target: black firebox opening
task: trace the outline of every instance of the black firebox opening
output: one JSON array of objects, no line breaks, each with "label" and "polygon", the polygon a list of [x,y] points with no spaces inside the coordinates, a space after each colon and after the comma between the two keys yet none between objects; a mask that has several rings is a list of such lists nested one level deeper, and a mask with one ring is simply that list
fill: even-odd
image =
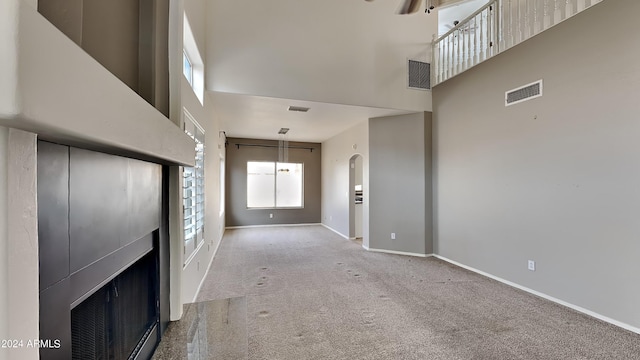
[{"label": "black firebox opening", "polygon": [[157,284],[158,284],[158,269],[155,251],[151,251],[85,300],[71,310],[72,359],[103,359],[107,360],[134,359],[149,337],[154,336],[159,320]]}]

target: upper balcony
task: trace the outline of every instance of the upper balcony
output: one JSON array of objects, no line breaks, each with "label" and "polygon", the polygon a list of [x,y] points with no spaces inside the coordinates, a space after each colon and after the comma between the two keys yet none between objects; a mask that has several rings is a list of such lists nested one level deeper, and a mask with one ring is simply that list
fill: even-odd
[{"label": "upper balcony", "polygon": [[432,42],[432,85],[437,85],[500,53],[573,16],[604,0],[491,0],[466,18],[462,20],[447,32]]}]

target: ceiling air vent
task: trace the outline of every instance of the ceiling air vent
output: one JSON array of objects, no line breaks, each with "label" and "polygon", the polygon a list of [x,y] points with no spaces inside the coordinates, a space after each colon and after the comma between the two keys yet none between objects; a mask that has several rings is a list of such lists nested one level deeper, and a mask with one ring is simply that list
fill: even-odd
[{"label": "ceiling air vent", "polygon": [[542,79],[533,83],[525,85],[521,87],[505,92],[505,106],[509,106],[512,105],[529,100],[542,96],[543,86]]},{"label": "ceiling air vent", "polygon": [[412,89],[427,90],[431,89],[430,82],[430,65],[431,64],[415,60],[408,60],[408,87]]},{"label": "ceiling air vent", "polygon": [[310,108],[306,107],[294,106],[289,106],[288,111],[301,112],[308,112]]}]

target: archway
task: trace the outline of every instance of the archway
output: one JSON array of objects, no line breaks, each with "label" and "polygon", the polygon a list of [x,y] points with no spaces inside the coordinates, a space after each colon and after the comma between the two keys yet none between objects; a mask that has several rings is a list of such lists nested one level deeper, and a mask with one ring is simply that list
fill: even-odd
[{"label": "archway", "polygon": [[361,242],[363,237],[363,204],[364,200],[363,195],[363,157],[359,154],[354,154],[349,161],[349,238]]}]

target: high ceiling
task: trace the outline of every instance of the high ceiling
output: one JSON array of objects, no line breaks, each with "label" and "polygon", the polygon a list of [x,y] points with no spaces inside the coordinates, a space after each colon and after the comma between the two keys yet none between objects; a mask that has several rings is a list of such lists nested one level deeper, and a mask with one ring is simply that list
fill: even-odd
[{"label": "high ceiling", "polygon": [[[395,15],[399,0],[378,0],[371,2],[360,0],[297,0],[250,1],[246,0],[217,0],[209,3],[207,10],[207,88],[214,100],[216,114],[228,136],[269,139],[277,139],[277,131],[282,127],[290,128],[289,140],[321,142],[369,118],[431,110],[431,92],[408,89],[406,63],[408,59],[430,62],[430,44],[434,34],[438,33],[437,13],[426,14],[422,11],[409,15]],[[286,111],[289,105],[309,107],[308,113],[294,113]]]}]

